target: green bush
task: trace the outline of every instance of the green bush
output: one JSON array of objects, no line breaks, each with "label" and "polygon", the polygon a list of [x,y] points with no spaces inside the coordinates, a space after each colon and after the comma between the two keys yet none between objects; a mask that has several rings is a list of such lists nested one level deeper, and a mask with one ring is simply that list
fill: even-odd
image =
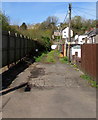
[{"label": "green bush", "polygon": [[64,58],[60,58],[60,62],[63,63],[68,63],[68,57],[62,57]]},{"label": "green bush", "polygon": [[68,57],[64,57],[64,59],[63,57],[64,61],[68,61]]}]

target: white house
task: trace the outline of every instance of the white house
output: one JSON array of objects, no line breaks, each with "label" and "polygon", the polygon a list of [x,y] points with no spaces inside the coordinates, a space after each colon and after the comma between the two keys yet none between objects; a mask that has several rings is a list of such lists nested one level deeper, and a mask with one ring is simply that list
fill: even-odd
[{"label": "white house", "polygon": [[93,43],[91,44],[96,43],[98,43],[98,28],[94,28],[96,29],[93,29],[87,33],[86,32],[87,38],[85,41],[85,43],[89,43],[87,44]]},{"label": "white house", "polygon": [[54,31],[54,36],[61,36],[61,32],[59,30],[55,30],[57,31]]},{"label": "white house", "polygon": [[84,39],[88,36],[86,35],[76,35],[75,38],[75,42],[76,44],[80,44],[80,45],[84,43],[83,39]]},{"label": "white house", "polygon": [[75,35],[75,41],[78,40],[79,35]]},{"label": "white house", "polygon": [[[69,38],[69,27],[68,27],[64,29],[62,31],[62,38]],[[73,31],[71,29],[71,37],[73,37]]]},{"label": "white house", "polygon": [[73,56],[77,54],[77,57],[81,58],[81,44],[85,43],[84,42],[84,39],[88,36],[86,35],[76,35],[74,39],[74,45],[71,49],[71,55]]}]

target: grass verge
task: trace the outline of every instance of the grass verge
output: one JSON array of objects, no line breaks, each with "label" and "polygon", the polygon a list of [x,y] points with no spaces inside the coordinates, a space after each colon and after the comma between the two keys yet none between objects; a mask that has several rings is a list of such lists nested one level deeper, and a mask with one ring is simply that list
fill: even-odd
[{"label": "grass verge", "polygon": [[94,82],[91,77],[85,74],[84,74],[80,76],[81,78],[87,80],[89,84],[93,87],[98,88],[98,85],[95,80]]}]

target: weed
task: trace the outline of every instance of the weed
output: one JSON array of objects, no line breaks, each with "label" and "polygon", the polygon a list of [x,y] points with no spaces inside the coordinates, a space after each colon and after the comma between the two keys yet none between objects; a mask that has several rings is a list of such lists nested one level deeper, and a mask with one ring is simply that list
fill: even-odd
[{"label": "weed", "polygon": [[98,88],[98,85],[95,80],[94,82],[91,77],[85,74],[84,74],[80,76],[82,78],[89,81],[87,82],[93,87]]},{"label": "weed", "polygon": [[81,75],[80,77],[86,80],[91,80],[91,77],[85,74]]},{"label": "weed", "polygon": [[75,63],[73,66],[74,68],[78,68],[78,67]]}]

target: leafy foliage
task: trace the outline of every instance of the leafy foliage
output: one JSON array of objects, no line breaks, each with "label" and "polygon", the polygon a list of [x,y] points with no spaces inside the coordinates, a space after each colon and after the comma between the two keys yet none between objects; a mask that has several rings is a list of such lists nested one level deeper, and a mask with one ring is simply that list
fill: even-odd
[{"label": "leafy foliage", "polygon": [[[85,19],[80,16],[76,16],[72,18],[71,23],[71,28],[72,28],[74,32],[74,36],[76,33],[80,35],[80,34],[84,34],[86,30],[87,31],[88,31],[92,28],[96,27],[96,20]],[[61,23],[62,28],[67,27],[68,26],[68,22],[64,23],[65,24]]]}]

